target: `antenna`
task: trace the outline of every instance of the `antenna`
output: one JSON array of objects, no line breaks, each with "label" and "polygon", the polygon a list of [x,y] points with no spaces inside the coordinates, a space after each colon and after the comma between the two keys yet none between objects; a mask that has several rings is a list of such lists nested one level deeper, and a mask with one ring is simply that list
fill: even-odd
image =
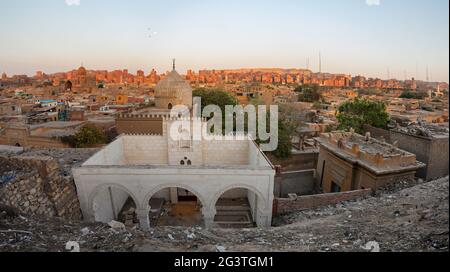
[{"label": "antenna", "polygon": [[429,68],[427,64],[426,71],[426,80],[428,83],[430,79],[429,74]]},{"label": "antenna", "polygon": [[310,66],[309,68],[310,64],[310,61],[309,56],[306,61],[306,67],[309,71]]},{"label": "antenna", "polygon": [[322,56],[320,50],[319,53],[319,73],[322,73]]}]

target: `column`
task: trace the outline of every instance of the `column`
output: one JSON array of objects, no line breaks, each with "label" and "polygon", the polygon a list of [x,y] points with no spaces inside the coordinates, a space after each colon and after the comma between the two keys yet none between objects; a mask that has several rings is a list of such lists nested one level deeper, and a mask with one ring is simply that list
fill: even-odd
[{"label": "column", "polygon": [[207,229],[214,228],[215,226],[214,220],[216,213],[216,211],[215,206],[213,209],[209,209],[205,208],[202,209],[203,219],[204,217],[205,226]]},{"label": "column", "polygon": [[139,221],[141,229],[144,231],[149,231],[150,229],[149,211],[144,209],[138,209],[140,210],[136,210],[137,217]]}]

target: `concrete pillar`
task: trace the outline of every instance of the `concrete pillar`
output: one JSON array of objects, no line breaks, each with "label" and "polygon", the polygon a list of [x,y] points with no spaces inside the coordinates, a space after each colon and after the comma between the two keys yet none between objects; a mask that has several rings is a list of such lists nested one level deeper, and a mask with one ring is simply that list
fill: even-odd
[{"label": "concrete pillar", "polygon": [[178,202],[178,188],[170,188],[170,200],[172,204],[177,204]]},{"label": "concrete pillar", "polygon": [[210,229],[210,228],[214,228],[215,225],[214,220],[216,214],[216,210],[215,207],[212,209],[203,208],[202,211],[204,221],[205,225],[205,228]]},{"label": "concrete pillar", "polygon": [[261,228],[270,228],[272,223],[272,213],[270,212],[266,212],[258,211],[258,213],[257,222],[256,222],[258,227]]},{"label": "concrete pillar", "polygon": [[136,210],[137,217],[139,221],[141,229],[144,231],[149,231],[150,229],[149,211],[144,209],[138,209],[140,210]]}]

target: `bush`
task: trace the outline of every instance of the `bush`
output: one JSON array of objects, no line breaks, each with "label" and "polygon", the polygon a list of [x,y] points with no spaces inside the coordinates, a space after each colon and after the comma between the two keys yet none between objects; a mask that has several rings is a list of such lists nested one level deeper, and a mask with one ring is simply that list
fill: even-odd
[{"label": "bush", "polygon": [[362,99],[356,98],[355,100],[342,104],[339,108],[337,116],[339,123],[338,129],[344,130],[355,129],[356,132],[361,134],[364,133],[364,125],[369,125],[374,127],[381,128],[385,129],[389,121],[389,115],[386,111],[386,104],[379,102],[373,102],[366,99]]}]

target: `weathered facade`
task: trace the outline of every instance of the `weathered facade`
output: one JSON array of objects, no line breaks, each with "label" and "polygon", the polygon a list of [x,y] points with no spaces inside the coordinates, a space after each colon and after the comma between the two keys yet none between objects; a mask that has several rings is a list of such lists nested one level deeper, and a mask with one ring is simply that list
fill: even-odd
[{"label": "weathered facade", "polygon": [[447,128],[438,126],[428,126],[428,129],[422,128],[428,130],[428,133],[417,133],[417,130],[411,129],[397,129],[391,131],[391,141],[398,143],[399,148],[403,149],[409,152],[416,154],[417,158],[420,162],[425,163],[426,167],[419,170],[418,169],[417,176],[427,180],[431,180],[447,176],[449,175],[449,134]]},{"label": "weathered facade", "polygon": [[398,181],[404,179],[410,179],[414,178],[415,172],[426,165],[417,161],[415,155],[399,149],[386,143],[371,138],[369,134],[364,137],[352,132],[335,132],[331,133],[322,134],[321,137],[316,139],[320,145],[320,151],[317,170],[317,187],[325,193],[349,191],[363,189],[372,189],[376,190],[381,187]]},{"label": "weathered facade", "polygon": [[[142,228],[149,229],[149,213],[154,209],[149,202],[155,195],[176,202],[180,197],[180,189],[190,192],[199,202],[205,226],[210,227],[215,225],[216,207],[218,201],[224,194],[233,199],[233,194],[239,197],[245,196],[249,203],[253,222],[260,227],[269,227],[271,223],[275,172],[271,164],[255,143],[246,136],[230,136],[220,140],[175,140],[169,136],[170,125],[177,120],[164,119],[163,135],[124,135],[88,160],[82,167],[73,169],[76,184],[83,214],[86,220],[108,222],[115,218],[130,196],[136,206],[136,213]],[[205,130],[207,124],[199,120]]]}]

